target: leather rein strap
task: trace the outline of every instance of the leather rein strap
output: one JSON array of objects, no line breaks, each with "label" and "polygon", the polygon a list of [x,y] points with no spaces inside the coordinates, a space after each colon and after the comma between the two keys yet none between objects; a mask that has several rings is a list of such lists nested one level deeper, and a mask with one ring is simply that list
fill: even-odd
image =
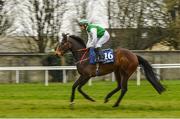
[{"label": "leather rein strap", "polygon": [[[84,61],[88,60],[89,58],[85,58],[86,55],[88,53],[88,49],[87,48],[80,49],[76,51],[81,52],[81,51],[85,51],[84,54],[81,57],[80,60],[75,63],[76,64],[80,63],[81,64]],[[85,59],[84,59],[85,58]]]}]

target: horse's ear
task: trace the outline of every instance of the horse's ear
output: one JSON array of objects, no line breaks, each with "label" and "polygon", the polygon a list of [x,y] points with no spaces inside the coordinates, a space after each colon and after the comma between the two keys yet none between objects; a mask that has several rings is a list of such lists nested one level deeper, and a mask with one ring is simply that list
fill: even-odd
[{"label": "horse's ear", "polygon": [[62,36],[65,37],[69,35],[69,33],[62,33]]},{"label": "horse's ear", "polygon": [[62,33],[62,36],[65,37],[67,35],[64,33]]},{"label": "horse's ear", "polygon": [[69,33],[62,33],[63,40],[66,41],[67,41],[68,37],[69,37]]},{"label": "horse's ear", "polygon": [[67,35],[64,33],[62,33],[62,37],[63,37],[62,41],[67,41]]},{"label": "horse's ear", "polygon": [[71,34],[70,33],[66,33],[67,36]]}]

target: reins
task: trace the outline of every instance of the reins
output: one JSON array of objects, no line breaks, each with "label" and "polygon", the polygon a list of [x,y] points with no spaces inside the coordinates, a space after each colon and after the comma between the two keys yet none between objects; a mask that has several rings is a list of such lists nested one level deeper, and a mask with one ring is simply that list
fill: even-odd
[{"label": "reins", "polygon": [[88,51],[88,49],[87,48],[83,48],[76,51],[79,51],[77,52],[82,51]]},{"label": "reins", "polygon": [[[90,57],[85,58],[87,53],[88,53],[88,49],[86,48],[81,48],[83,49],[76,50],[76,52],[80,52],[83,51],[84,52],[79,61],[75,62],[75,64],[79,64],[80,62],[80,64],[84,61],[88,60],[89,58]],[[57,53],[55,54],[60,54],[59,51],[59,43],[55,51]],[[69,40],[69,36],[67,34],[67,42]]]},{"label": "reins", "polygon": [[[80,60],[75,63],[76,64],[80,63],[80,64],[84,61],[88,60],[89,58],[90,57],[86,58],[85,57],[88,52],[88,49],[86,48],[81,49],[77,50],[77,52],[85,51],[83,55],[81,56]],[[84,58],[85,58],[85,59],[84,60]]]}]

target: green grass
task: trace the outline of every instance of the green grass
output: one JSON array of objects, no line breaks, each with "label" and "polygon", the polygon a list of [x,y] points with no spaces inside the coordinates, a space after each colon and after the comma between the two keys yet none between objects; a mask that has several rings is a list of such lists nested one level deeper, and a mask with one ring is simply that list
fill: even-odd
[{"label": "green grass", "polygon": [[76,91],[76,96],[74,108],[70,108],[69,104],[69,100],[71,92],[72,83],[63,84],[55,83],[51,84],[47,87],[42,84],[0,84],[0,117],[62,117],[103,117],[107,118],[118,117],[171,117],[180,117],[180,81],[176,80],[172,81],[168,80],[163,82],[167,87],[167,91],[161,95],[158,94],[147,81],[143,81],[141,86],[136,86],[136,81],[129,81],[129,89],[122,102],[119,108],[112,108],[112,106],[116,100],[119,95],[119,93],[115,95],[111,98],[110,102],[106,104],[103,103],[103,100],[107,93],[114,88],[115,88],[116,84],[115,82],[101,81],[103,82],[93,82],[93,86],[85,86],[84,89],[88,94],[96,100],[96,102],[90,102],[86,100]]}]

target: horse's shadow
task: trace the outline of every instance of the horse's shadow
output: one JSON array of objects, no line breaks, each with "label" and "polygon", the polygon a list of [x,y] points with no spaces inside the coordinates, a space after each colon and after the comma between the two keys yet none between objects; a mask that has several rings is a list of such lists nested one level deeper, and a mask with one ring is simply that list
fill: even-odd
[{"label": "horse's shadow", "polygon": [[169,106],[170,105],[165,105],[161,106],[163,105],[157,106],[153,105],[153,106],[150,104],[138,104],[140,105],[136,104],[123,104],[118,107],[114,108],[113,106],[112,108],[113,101],[109,102],[108,104],[104,104],[102,100],[101,101],[90,103],[88,101],[85,103],[83,103],[79,102],[79,104],[69,105],[69,107],[68,108],[72,110],[90,110],[105,111],[110,111],[108,110],[115,111],[119,110],[128,111],[149,111],[147,112],[152,111],[161,111],[174,110],[174,108]]}]

